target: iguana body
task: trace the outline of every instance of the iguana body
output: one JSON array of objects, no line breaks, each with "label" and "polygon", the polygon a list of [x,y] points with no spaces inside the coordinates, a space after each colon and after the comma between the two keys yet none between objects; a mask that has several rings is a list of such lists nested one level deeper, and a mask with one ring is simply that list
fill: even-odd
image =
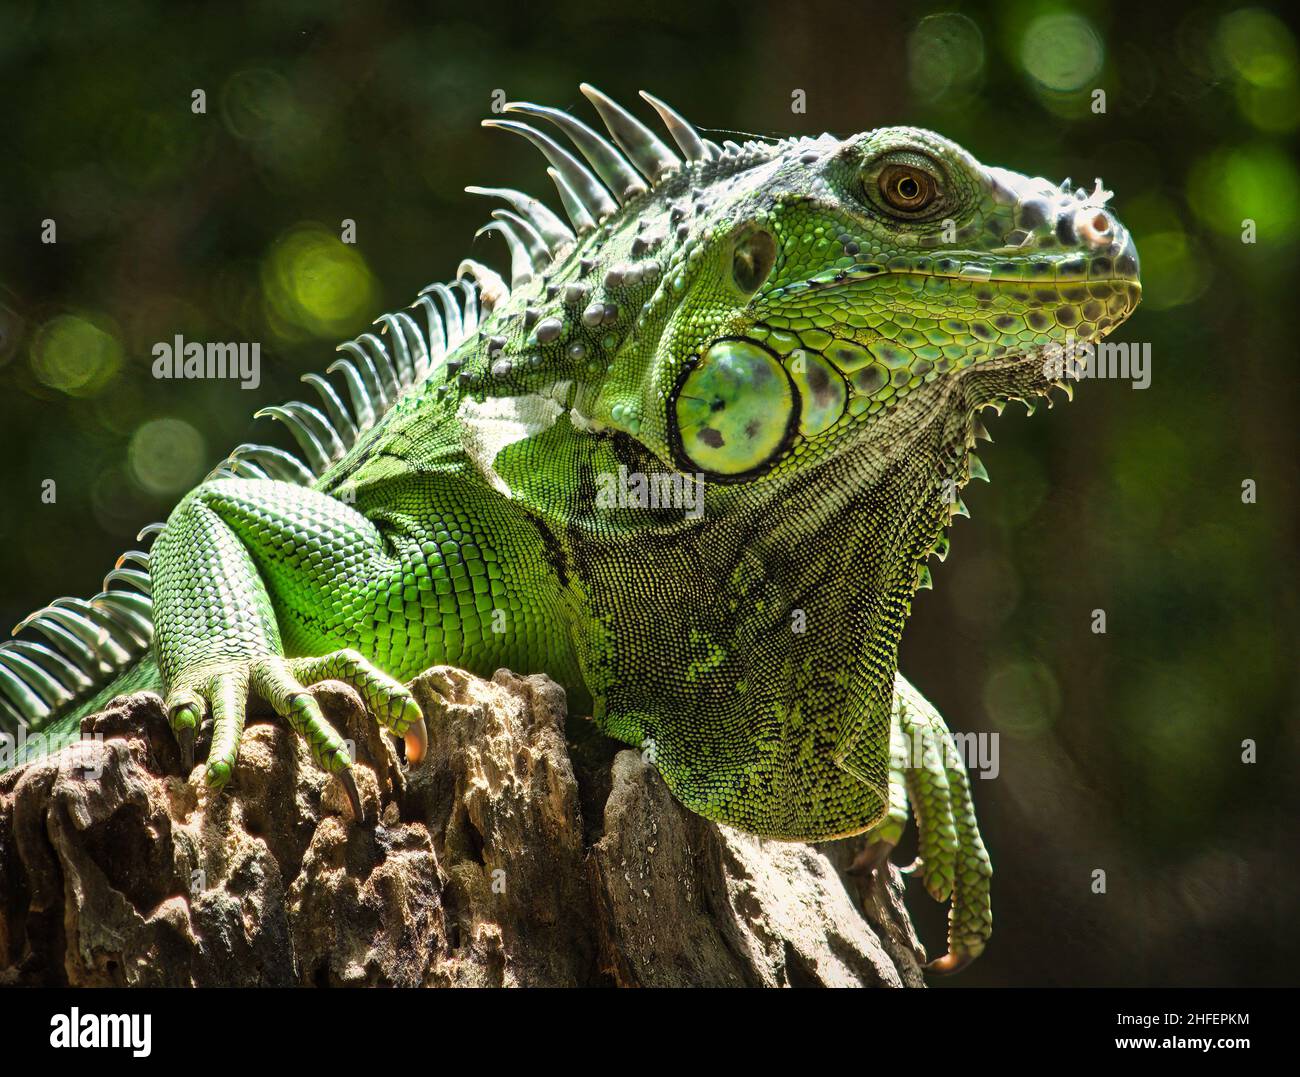
[{"label": "iguana body", "polygon": [[610,736],[647,748],[676,798],[701,815],[771,837],[820,841],[876,829],[884,852],[902,831],[910,788],[921,826],[923,877],[937,899],[953,895],[948,969],[979,953],[989,932],[988,869],[961,765],[945,751],[891,768],[890,748],[915,734],[934,749],[949,744],[941,718],[897,673],[897,651],[910,600],[959,505],[952,492],[981,468],[971,453],[981,407],[1044,395],[1052,385],[1038,352],[1055,341],[1096,339],[1126,319],[1138,300],[1136,252],[1099,189],[1090,195],[981,165],[947,139],[911,128],[718,148],[653,99],[681,155],[599,93],[585,87],[620,149],[562,112],[512,105],[563,130],[591,168],[540,129],[502,120],[545,152],[573,228],[518,192],[494,192],[513,208],[494,215],[512,253],[511,283],[468,261],[456,286],[428,288],[413,307],[343,348],[338,388],[312,375],[322,404],[270,410],[294,429],[309,467],[269,449],[245,446],[178,505],[138,571],[120,568],[114,578],[145,593],[110,589],[89,604],[49,607],[28,620],[53,646],[0,649],[0,690],[25,721],[64,730],[108,667],[89,630],[138,651],[152,622],[152,652],[98,697],[152,683],[163,688],[172,722],[187,749],[206,713],[215,719],[205,775],[216,786],[232,777],[249,691],[266,699],[307,737],[319,763],[350,782],[348,753],[304,687],[327,676],[351,681],[414,758],[422,752],[423,717],[400,682],[432,664],[550,673]]}]

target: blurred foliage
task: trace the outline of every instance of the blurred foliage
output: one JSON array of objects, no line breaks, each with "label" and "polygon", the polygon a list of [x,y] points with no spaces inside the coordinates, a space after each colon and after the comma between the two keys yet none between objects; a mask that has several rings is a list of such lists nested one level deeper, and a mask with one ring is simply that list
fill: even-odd
[{"label": "blurred foliage", "polygon": [[[480,130],[495,91],[587,112],[575,86],[586,78],[629,103],[643,86],[714,131],[807,135],[913,122],[945,132],[989,164],[1086,183],[1101,172],[1142,254],[1146,302],[1121,336],[1152,344],[1153,386],[1137,393],[1124,382],[1085,382],[1072,405],[1024,419],[1020,406],[992,425],[998,443],[980,451],[994,482],[967,492],[974,519],[957,521],[952,555],[916,603],[903,666],[957,728],[1001,734],[1001,773],[975,790],[994,861],[997,929],[990,951],[960,983],[1288,983],[1300,953],[1297,911],[1296,484],[1295,266],[1300,233],[1300,66],[1295,35],[1278,8],[1208,4],[1168,10],[1123,3],[1014,0],[993,4],[745,4],[564,2],[479,20],[404,4],[289,3],[185,8],[158,0],[50,5],[12,0],[1,8],[0,414],[4,611],[12,622],[58,593],[91,593],[117,553],[240,440],[283,440],[250,414],[259,406],[299,395],[298,375],[327,365],[333,345],[472,256],[504,265],[500,238],[471,239],[487,208],[464,184],[518,185],[554,202],[539,159],[521,143]],[[262,386],[153,379],[150,348],[179,334],[190,340],[261,342]],[[913,903],[932,942],[942,937],[942,911]],[[1240,762],[1245,738],[1258,742],[1259,762]],[[339,242],[343,220],[356,221],[356,245]],[[807,91],[807,114],[791,113],[793,90]],[[1242,504],[1243,480],[1257,482],[1258,504]],[[1107,894],[1091,892],[1093,870],[1107,871]],[[44,479],[58,484],[55,504],[40,499]],[[1090,631],[1097,609],[1107,613],[1107,634]],[[191,112],[194,90],[206,93],[206,114]]]}]

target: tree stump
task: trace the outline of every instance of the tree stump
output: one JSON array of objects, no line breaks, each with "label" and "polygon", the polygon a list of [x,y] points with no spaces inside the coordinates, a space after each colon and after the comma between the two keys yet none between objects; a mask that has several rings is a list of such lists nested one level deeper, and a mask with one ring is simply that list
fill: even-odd
[{"label": "tree stump", "polygon": [[681,986],[921,985],[920,947],[903,905],[901,876],[871,881],[841,873],[853,848],[768,841],[708,822],[680,807],[643,756],[604,737],[585,719],[566,715],[564,691],[547,678],[500,671],[489,682],[440,666],[411,683],[427,715],[439,693],[445,717],[431,724],[428,762],[409,771],[349,687],[328,681],[313,690],[328,718],[356,745],[355,776],[367,819],[357,822],[341,786],[313,764],[302,742],[275,718],[250,716],[233,781],[224,794],[205,788],[200,767],[186,776],[157,695],[125,697],[82,723],[83,743],[0,775],[0,984],[106,985]]}]

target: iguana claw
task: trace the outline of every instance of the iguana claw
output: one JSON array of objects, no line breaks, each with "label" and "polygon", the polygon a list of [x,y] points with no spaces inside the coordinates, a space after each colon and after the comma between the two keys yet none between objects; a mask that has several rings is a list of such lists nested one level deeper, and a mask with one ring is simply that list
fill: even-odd
[{"label": "iguana claw", "polygon": [[409,689],[375,667],[356,651],[342,650],[321,656],[288,659],[272,655],[250,658],[235,658],[195,671],[173,686],[166,705],[188,772],[193,766],[195,730],[204,711],[210,709],[213,719],[213,736],[205,774],[206,783],[215,790],[224,787],[233,776],[244,725],[246,701],[251,693],[265,700],[305,740],[317,765],[338,777],[351,804],[356,822],[366,821],[352,771],[350,746],[327,720],[307,686],[328,679],[340,680],[358,691],[367,710],[382,727],[404,740],[408,760],[414,765],[426,755],[428,741],[424,718]]},{"label": "iguana claw", "polygon": [[418,766],[423,762],[428,750],[428,737],[425,723],[422,718],[412,722],[403,736],[405,752],[405,757],[409,765]]},{"label": "iguana claw", "polygon": [[360,799],[354,776],[351,769],[337,771],[336,775],[350,802],[355,820],[359,823],[365,824],[365,816]]},{"label": "iguana claw", "polygon": [[966,968],[974,961],[978,954],[960,954],[948,951],[944,956],[929,962],[924,966],[924,970],[941,975],[950,975],[958,972]]},{"label": "iguana claw", "polygon": [[175,737],[177,741],[181,756],[184,773],[188,775],[193,769],[195,764],[195,748],[196,732],[194,727],[185,727],[175,731]]},{"label": "iguana claw", "polygon": [[180,750],[184,771],[187,776],[193,769],[195,764],[195,754],[194,749],[197,732],[203,711],[201,703],[196,697],[185,696],[169,710],[169,721]]}]

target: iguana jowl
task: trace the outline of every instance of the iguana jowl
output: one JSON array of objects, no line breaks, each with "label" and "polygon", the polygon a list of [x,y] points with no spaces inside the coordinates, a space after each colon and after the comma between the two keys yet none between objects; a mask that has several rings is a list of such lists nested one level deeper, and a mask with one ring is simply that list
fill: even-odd
[{"label": "iguana jowl", "polygon": [[[819,841],[874,830],[883,854],[899,838],[910,794],[920,823],[921,874],[934,898],[951,900],[949,970],[979,954],[990,931],[988,859],[976,828],[965,774],[938,713],[897,672],[897,649],[913,591],[929,583],[926,558],[943,555],[957,488],[983,470],[972,453],[981,408],[1043,396],[1061,380],[1041,360],[1047,345],[1100,339],[1130,315],[1140,296],[1136,250],[1100,188],[1074,190],[985,165],[945,138],[916,128],[717,146],[648,94],[677,150],[595,89],[583,86],[617,145],[565,112],[519,103],[490,125],[522,134],[544,152],[570,224],[519,191],[469,188],[504,201],[490,225],[510,248],[510,283],[474,260],[348,345],[326,377],[307,375],[321,401],[266,409],[291,427],[306,462],[267,446],[241,446],[177,506],[149,552],[128,552],[93,600],[62,599],[25,620],[26,637],[0,647],[0,705],[9,724],[67,736],[79,715],[128,690],[161,688],[174,730],[191,759],[197,728],[212,716],[206,780],[217,787],[231,780],[250,691],[286,718],[357,801],[347,750],[304,687],[327,677],[349,681],[416,762],[424,749],[424,718],[401,681],[434,664],[550,673],[610,736],[647,747],[674,796],[698,814],[766,836]],[[661,496],[603,497],[612,477]],[[926,744],[922,758],[891,757],[891,744]]]}]

